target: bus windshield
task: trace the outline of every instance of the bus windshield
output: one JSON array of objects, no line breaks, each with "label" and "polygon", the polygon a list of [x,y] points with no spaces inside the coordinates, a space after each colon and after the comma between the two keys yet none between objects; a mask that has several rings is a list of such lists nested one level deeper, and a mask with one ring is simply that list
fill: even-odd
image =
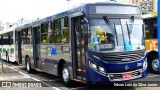
[{"label": "bus windshield", "polygon": [[[144,32],[142,26],[143,28],[143,21],[141,20],[135,20],[132,24],[129,19],[122,19],[121,22],[122,22],[122,26],[124,34],[124,41],[130,41],[132,45],[143,45],[143,38],[144,40],[143,35]],[[128,29],[127,31],[128,27],[131,31],[131,33]]]},{"label": "bus windshield", "polygon": [[[90,30],[88,46],[89,50],[94,51],[98,51],[113,50],[117,48],[115,47],[122,47],[124,51],[124,49],[125,43],[130,42],[132,47],[132,48],[128,50],[136,50],[134,49],[138,47],[134,47],[137,46],[141,47],[143,43],[143,35],[142,24],[143,24],[142,20],[134,20],[133,24],[132,22],[131,24],[129,19],[109,19],[111,23],[111,25],[115,30],[116,34],[114,33],[113,32],[108,24],[107,25],[104,19],[91,19],[90,21],[89,19],[90,26]],[[129,27],[132,31],[133,32],[128,32],[127,28],[128,28]],[[127,26],[128,24],[128,27]]]},{"label": "bus windshield", "polygon": [[[90,50],[95,51],[110,49],[114,49],[115,40],[115,36],[112,30],[109,28],[110,26],[106,24],[105,20],[103,19],[93,19],[89,21],[90,23],[90,32],[89,39],[90,37],[89,41],[88,46]],[[111,21],[118,22],[117,20],[113,20]]]}]

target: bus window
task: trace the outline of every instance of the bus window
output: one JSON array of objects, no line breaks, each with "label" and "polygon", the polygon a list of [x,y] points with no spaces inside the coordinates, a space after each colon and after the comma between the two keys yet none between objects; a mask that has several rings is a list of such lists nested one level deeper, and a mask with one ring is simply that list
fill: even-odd
[{"label": "bus window", "polygon": [[58,19],[54,21],[54,34],[53,32],[54,36],[53,34],[54,38],[54,43],[61,43],[61,37],[62,39],[61,34],[61,19]]},{"label": "bus window", "polygon": [[49,42],[49,37],[47,37],[47,36],[49,29],[49,22],[45,22],[47,23],[43,23],[41,26],[41,43],[45,43],[44,44]]},{"label": "bus window", "polygon": [[2,43],[3,41],[3,45],[9,45],[9,38],[7,33],[3,33],[5,34],[2,34],[3,39]]},{"label": "bus window", "polygon": [[41,43],[47,43],[48,42],[47,39],[47,34],[41,34]]},{"label": "bus window", "polygon": [[29,28],[27,28],[26,35],[26,43],[28,44],[32,44],[32,31],[31,27]]},{"label": "bus window", "polygon": [[53,36],[54,40],[54,43],[69,43],[69,30],[68,25],[69,25],[68,21],[68,17],[66,17],[64,18],[58,19],[54,21],[54,29],[53,34],[54,38]]},{"label": "bus window", "polygon": [[13,44],[13,32],[10,32],[8,33],[9,45],[11,45]]},{"label": "bus window", "polygon": [[47,34],[48,42],[49,43],[53,43],[53,24],[51,20],[48,25],[50,25],[48,27],[49,29]]},{"label": "bus window", "polygon": [[32,28],[28,28],[28,35],[32,35]]},{"label": "bus window", "polygon": [[149,18],[151,19],[146,19],[144,20],[145,26],[145,39],[157,39],[157,22],[156,18]]},{"label": "bus window", "polygon": [[27,37],[26,39],[27,33],[27,27],[25,30],[24,28],[21,32],[21,34],[22,38],[21,36],[22,40],[22,44],[27,44]]},{"label": "bus window", "polygon": [[64,27],[62,31],[62,42],[67,43],[69,43],[69,34],[68,21],[68,17],[65,17],[64,20]]}]

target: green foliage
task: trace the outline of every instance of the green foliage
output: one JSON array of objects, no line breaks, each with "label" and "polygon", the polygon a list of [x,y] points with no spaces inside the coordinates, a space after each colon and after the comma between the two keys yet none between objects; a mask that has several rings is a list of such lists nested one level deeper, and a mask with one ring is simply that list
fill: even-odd
[{"label": "green foliage", "polygon": [[142,10],[142,15],[147,14],[149,13],[145,10]]},{"label": "green foliage", "polygon": [[55,29],[57,30],[61,29],[61,19],[57,19],[59,20],[56,20],[55,25]]}]

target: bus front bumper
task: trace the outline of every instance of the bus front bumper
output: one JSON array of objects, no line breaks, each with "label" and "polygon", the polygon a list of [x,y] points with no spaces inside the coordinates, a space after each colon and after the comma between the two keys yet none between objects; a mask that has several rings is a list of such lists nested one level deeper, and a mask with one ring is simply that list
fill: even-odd
[{"label": "bus front bumper", "polygon": [[[145,78],[146,77],[148,72],[147,68],[147,64],[145,67],[146,68],[136,66],[139,64],[140,66],[140,63],[144,63],[146,61],[146,57],[145,57],[141,60],[132,62],[122,63],[108,63],[103,61],[99,61],[98,64],[103,67],[106,71],[106,73],[102,73],[100,70],[99,68],[99,70],[95,69],[93,69],[94,65],[90,64],[90,61],[88,61],[87,69],[86,78],[87,83],[92,84],[105,84],[109,83],[118,82],[132,80],[143,78]],[[128,70],[125,70],[125,66],[129,66]],[[123,70],[122,68],[123,66]]]}]

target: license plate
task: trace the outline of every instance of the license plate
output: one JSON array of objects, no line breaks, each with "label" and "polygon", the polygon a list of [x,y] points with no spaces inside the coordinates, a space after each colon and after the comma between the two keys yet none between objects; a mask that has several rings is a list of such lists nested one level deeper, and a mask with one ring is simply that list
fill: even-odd
[{"label": "license plate", "polygon": [[132,73],[125,73],[127,74],[122,74],[122,78],[124,79],[133,77],[132,76]]}]

